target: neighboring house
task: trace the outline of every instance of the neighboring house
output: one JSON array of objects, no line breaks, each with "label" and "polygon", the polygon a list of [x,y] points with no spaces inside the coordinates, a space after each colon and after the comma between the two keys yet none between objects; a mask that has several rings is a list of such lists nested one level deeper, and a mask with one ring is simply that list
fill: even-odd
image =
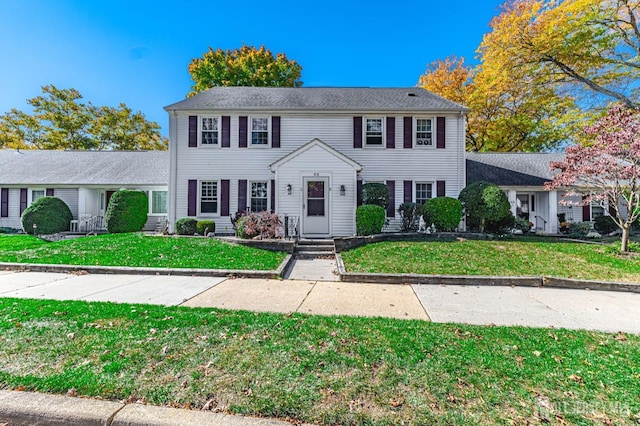
[{"label": "neighboring house", "polygon": [[[557,233],[559,229],[559,215],[569,222],[591,221],[594,217],[611,214],[606,207],[598,203],[589,204],[581,206],[576,204],[581,202],[582,196],[578,195],[566,196],[567,190],[548,191],[544,190],[544,183],[553,180],[553,173],[550,168],[551,162],[561,161],[565,158],[563,153],[477,153],[467,152],[466,157],[466,167],[467,183],[483,181],[496,184],[506,192],[514,215],[522,217],[533,223],[535,229],[539,229],[549,233]],[[589,193],[587,189],[578,192]]]},{"label": "neighboring house", "polygon": [[466,108],[419,88],[280,88],[216,87],[165,108],[169,115],[170,142],[169,219],[170,232],[174,230],[176,220],[185,217],[215,219],[217,233],[232,233],[231,217],[240,211],[273,211],[296,222],[302,237],[332,237],[353,235],[355,231],[355,214],[363,182],[385,183],[390,190],[389,223],[387,230],[399,229],[398,206],[404,202],[423,202],[437,196],[457,197],[465,185],[465,122]]},{"label": "neighboring house", "polygon": [[168,162],[169,154],[165,151],[132,152],[126,151],[90,151],[18,150],[0,149],[0,227],[21,228],[20,217],[25,208],[41,196],[54,196],[60,198],[68,205],[80,229],[91,219],[100,226],[112,193],[122,188],[143,190],[149,194],[149,219],[144,229],[155,229],[157,221],[166,219],[167,203]]}]

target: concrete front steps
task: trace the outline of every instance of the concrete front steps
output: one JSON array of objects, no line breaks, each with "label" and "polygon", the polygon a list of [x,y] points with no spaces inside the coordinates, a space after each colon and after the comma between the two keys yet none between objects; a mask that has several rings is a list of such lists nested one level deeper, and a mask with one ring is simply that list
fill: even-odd
[{"label": "concrete front steps", "polygon": [[299,239],[294,252],[295,259],[335,259],[335,247],[332,239]]}]

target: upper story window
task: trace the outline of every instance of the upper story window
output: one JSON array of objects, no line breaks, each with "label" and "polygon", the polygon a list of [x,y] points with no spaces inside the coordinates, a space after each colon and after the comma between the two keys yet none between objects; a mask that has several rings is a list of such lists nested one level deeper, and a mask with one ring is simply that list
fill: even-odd
[{"label": "upper story window", "polygon": [[417,118],[415,121],[415,145],[420,146],[433,147],[433,118]]},{"label": "upper story window", "polygon": [[251,146],[268,146],[269,142],[269,119],[266,117],[252,117],[250,122],[251,136]]},{"label": "upper story window", "polygon": [[415,183],[415,200],[416,204],[424,204],[429,199],[433,198],[433,183]]},{"label": "upper story window", "polygon": [[365,123],[365,144],[368,146],[383,146],[383,118],[366,118]]},{"label": "upper story window", "polygon": [[201,181],[200,186],[200,213],[205,214],[218,214],[218,181]]},{"label": "upper story window", "polygon": [[220,129],[218,117],[201,117],[200,140],[200,144],[206,146],[218,146],[219,142],[219,129]]},{"label": "upper story window", "polygon": [[259,212],[268,210],[268,183],[265,181],[256,181],[251,183],[251,191],[250,208],[252,212]]}]

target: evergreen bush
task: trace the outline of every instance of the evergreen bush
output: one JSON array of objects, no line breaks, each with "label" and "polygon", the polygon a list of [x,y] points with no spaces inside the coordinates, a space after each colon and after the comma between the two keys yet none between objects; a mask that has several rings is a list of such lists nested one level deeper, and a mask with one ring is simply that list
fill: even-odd
[{"label": "evergreen bush", "polygon": [[176,233],[179,235],[188,235],[192,236],[197,233],[197,225],[198,221],[195,219],[186,217],[188,218],[182,218],[176,221]]},{"label": "evergreen bush", "polygon": [[385,184],[381,183],[365,183],[362,187],[362,205],[377,205],[381,207],[386,210],[389,204],[389,189]]},{"label": "evergreen bush", "polygon": [[41,197],[24,210],[21,217],[21,222],[24,232],[30,234],[34,234],[33,224],[37,225],[36,233],[44,235],[53,234],[69,230],[70,222],[73,218],[72,214],[67,204],[59,198],[55,197]]},{"label": "evergreen bush", "polygon": [[142,230],[148,219],[148,211],[149,207],[148,198],[145,192],[137,190],[119,190],[113,194],[109,202],[105,216],[105,225],[109,233],[117,233],[138,232]]},{"label": "evergreen bush", "polygon": [[601,216],[594,218],[594,228],[601,234],[608,234],[615,231],[619,229],[618,225],[616,224],[611,216]]},{"label": "evergreen bush", "polygon": [[483,233],[486,230],[499,230],[504,227],[512,226],[515,220],[510,209],[510,204],[506,195],[498,186],[487,182],[479,181],[467,185],[461,192],[458,199],[462,203],[467,219],[467,227],[471,229],[476,229]]},{"label": "evergreen bush", "polygon": [[200,235],[206,236],[210,233],[215,233],[215,221],[211,220],[198,220],[196,226],[196,232]]},{"label": "evergreen bush", "polygon": [[416,232],[418,229],[420,217],[422,216],[422,210],[423,206],[421,204],[411,203],[404,203],[399,206],[398,211],[402,220],[401,225],[401,232]]},{"label": "evergreen bush", "polygon": [[357,235],[373,235],[381,233],[385,223],[386,215],[385,209],[378,205],[362,205],[357,208],[356,213],[356,225]]},{"label": "evergreen bush", "polygon": [[433,224],[438,231],[451,232],[456,230],[462,218],[462,203],[457,199],[449,197],[438,197],[427,200],[422,210],[424,220],[428,225]]}]

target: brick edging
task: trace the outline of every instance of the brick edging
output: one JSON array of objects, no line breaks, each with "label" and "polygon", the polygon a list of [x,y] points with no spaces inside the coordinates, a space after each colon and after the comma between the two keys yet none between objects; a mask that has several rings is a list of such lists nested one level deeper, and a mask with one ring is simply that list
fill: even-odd
[{"label": "brick edging", "polygon": [[640,283],[626,283],[562,278],[539,276],[511,277],[465,275],[467,276],[453,275],[402,274],[364,273],[355,273],[347,272],[340,254],[336,252],[336,261],[341,282],[362,282],[392,284],[465,285],[510,286],[545,287],[554,288],[581,289],[640,293]]}]

